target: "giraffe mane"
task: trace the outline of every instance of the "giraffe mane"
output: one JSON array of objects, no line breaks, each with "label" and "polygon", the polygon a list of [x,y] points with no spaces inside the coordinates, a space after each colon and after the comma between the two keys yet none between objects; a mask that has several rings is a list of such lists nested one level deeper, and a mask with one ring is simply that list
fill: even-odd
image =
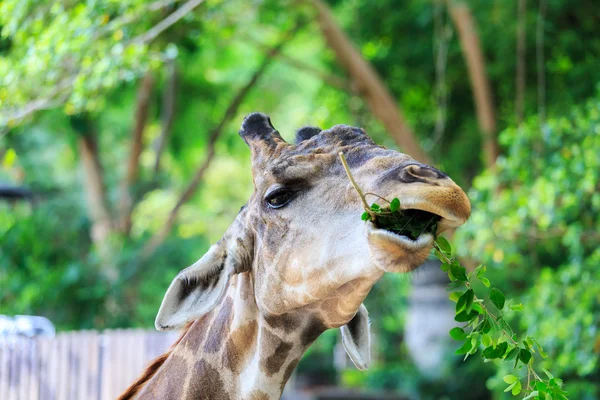
[{"label": "giraffe mane", "polygon": [[176,347],[187,333],[195,321],[191,321],[182,330],[182,332],[178,339],[172,344],[168,351],[152,360],[150,363],[136,381],[129,386],[116,400],[129,400],[134,398],[134,397],[143,387],[156,373],[168,358]]}]

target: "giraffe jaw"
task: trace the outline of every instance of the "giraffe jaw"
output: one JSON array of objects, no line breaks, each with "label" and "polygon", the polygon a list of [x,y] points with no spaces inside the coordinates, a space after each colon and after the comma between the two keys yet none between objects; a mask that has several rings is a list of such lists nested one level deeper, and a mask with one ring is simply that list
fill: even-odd
[{"label": "giraffe jaw", "polygon": [[413,240],[406,236],[397,234],[377,227],[370,221],[365,224],[370,255],[376,266],[386,272],[394,272],[398,273],[409,272],[415,269],[425,261],[429,254],[434,242],[434,238],[432,234],[428,233],[423,233]]}]

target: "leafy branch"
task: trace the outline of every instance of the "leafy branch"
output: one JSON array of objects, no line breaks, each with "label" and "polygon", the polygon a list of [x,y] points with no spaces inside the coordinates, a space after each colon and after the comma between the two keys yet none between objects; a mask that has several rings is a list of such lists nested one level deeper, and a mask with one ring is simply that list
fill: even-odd
[{"label": "leafy branch", "polygon": [[[359,195],[365,210],[362,216],[363,221],[371,221],[379,228],[415,239],[423,233],[431,233],[434,238],[434,254],[442,263],[440,268],[447,273],[450,280],[448,287],[450,300],[456,303],[455,321],[465,324],[461,327],[455,327],[448,332],[452,338],[463,343],[456,353],[464,356],[464,360],[481,350],[483,360],[500,360],[511,363],[514,359],[513,370],[519,370],[526,366],[526,384],[524,388],[519,376],[511,374],[506,375],[502,378],[508,385],[505,390],[515,396],[524,393],[524,399],[567,400],[567,392],[562,389],[563,381],[542,368],[546,378],[540,377],[534,367],[536,349],[542,358],[548,357],[537,340],[529,336],[519,337],[505,319],[504,311],[521,312],[525,307],[520,303],[516,304],[511,300],[507,301],[501,290],[491,286],[491,282],[485,275],[486,267],[481,265],[469,274],[452,253],[452,247],[446,238],[437,236],[437,217],[421,213],[408,216],[410,210],[401,210],[400,200],[396,197],[390,201],[373,193],[364,193],[353,178],[343,153],[338,153],[344,168],[352,185]],[[488,298],[493,307],[487,304],[482,297],[477,295],[473,286],[475,280],[480,282],[489,289]],[[371,194],[386,202],[387,206],[383,207],[376,203],[369,205],[366,199],[366,194]],[[435,223],[430,222],[432,218],[436,219]]]},{"label": "leafy branch", "polygon": [[[466,270],[453,255],[450,243],[443,237],[438,237],[434,245],[434,254],[442,263],[440,268],[447,273],[450,280],[448,288],[451,292],[450,299],[456,303],[455,321],[466,323],[461,327],[455,327],[449,333],[453,339],[465,342],[455,353],[465,355],[464,359],[476,353],[482,348],[482,358],[489,360],[502,360],[508,362],[514,361],[513,369],[518,370],[525,366],[527,372],[525,389],[518,376],[510,374],[502,378],[509,386],[504,390],[516,396],[523,392],[525,395],[524,399],[556,399],[565,400],[567,392],[562,389],[563,382],[544,369],[545,378],[540,377],[534,367],[536,349],[542,358],[548,357],[537,340],[529,336],[519,338],[505,319],[503,311],[521,312],[525,309],[521,303],[515,304],[511,299],[507,302],[504,294],[499,289],[492,287],[489,279],[485,277],[486,267],[481,265],[467,275]],[[488,296],[493,308],[474,292],[473,283],[477,280],[482,283],[486,288],[490,288]]]}]

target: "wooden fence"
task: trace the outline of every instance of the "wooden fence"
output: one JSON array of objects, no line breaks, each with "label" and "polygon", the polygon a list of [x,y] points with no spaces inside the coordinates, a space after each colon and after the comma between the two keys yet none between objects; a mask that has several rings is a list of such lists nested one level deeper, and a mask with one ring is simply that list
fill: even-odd
[{"label": "wooden fence", "polygon": [[114,400],[141,372],[148,362],[165,351],[177,338],[179,332],[162,332],[139,330],[113,330],[101,332],[84,331],[61,333],[53,338],[0,337],[0,400]]}]

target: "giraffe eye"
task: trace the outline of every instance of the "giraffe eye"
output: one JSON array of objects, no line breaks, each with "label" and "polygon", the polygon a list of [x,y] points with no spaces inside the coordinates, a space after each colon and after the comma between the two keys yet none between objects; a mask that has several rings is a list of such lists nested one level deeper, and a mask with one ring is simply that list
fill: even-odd
[{"label": "giraffe eye", "polygon": [[277,209],[282,207],[288,204],[291,200],[293,196],[294,192],[290,190],[285,188],[280,188],[282,189],[278,189],[267,195],[266,200],[267,206],[273,209]]}]

